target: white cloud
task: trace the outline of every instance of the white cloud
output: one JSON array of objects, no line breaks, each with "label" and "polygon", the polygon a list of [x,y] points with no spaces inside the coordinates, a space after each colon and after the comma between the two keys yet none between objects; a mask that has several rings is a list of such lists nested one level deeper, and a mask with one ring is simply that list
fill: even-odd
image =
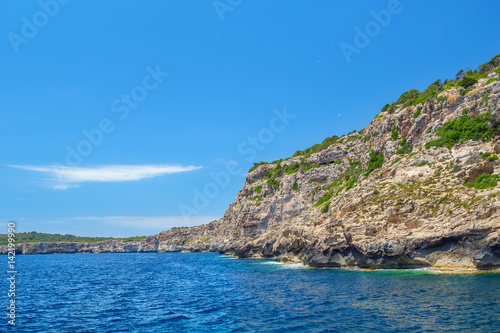
[{"label": "white cloud", "polygon": [[65,190],[69,188],[74,188],[79,187],[79,185],[75,185],[59,184],[55,184],[57,185],[53,185],[52,188],[58,190]]},{"label": "white cloud", "polygon": [[109,182],[132,181],[155,177],[167,174],[185,172],[200,169],[201,166],[155,165],[108,165],[92,167],[46,166],[20,165],[9,165],[12,167],[26,170],[46,173],[53,177],[47,180],[54,183],[51,187],[55,189],[64,190],[73,187],[78,187],[78,185],[71,185],[68,183],[97,182]]}]

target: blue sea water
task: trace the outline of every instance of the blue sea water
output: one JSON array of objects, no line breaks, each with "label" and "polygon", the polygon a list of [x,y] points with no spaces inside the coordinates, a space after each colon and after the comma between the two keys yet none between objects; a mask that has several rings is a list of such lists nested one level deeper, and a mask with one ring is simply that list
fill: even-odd
[{"label": "blue sea water", "polygon": [[3,282],[4,290],[0,292],[0,300],[5,313],[0,324],[0,330],[10,332],[238,332],[353,332],[368,331],[393,332],[500,332],[500,274],[491,273],[471,274],[442,274],[426,271],[370,271],[330,269],[307,269],[299,265],[288,265],[266,260],[239,260],[213,253],[131,253],[127,254],[76,254],[17,256],[17,285],[16,328],[7,326],[7,283]]}]

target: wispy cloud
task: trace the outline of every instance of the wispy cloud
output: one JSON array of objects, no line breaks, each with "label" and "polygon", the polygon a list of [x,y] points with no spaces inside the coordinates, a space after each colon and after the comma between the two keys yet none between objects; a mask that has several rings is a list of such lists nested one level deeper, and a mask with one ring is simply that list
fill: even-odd
[{"label": "wispy cloud", "polygon": [[71,187],[79,187],[74,183],[93,182],[110,182],[133,181],[147,178],[151,178],[168,174],[184,172],[200,169],[201,166],[156,165],[108,165],[92,167],[45,166],[21,165],[9,165],[12,167],[25,170],[41,172],[47,174],[53,178],[46,179],[54,189],[65,190]]}]

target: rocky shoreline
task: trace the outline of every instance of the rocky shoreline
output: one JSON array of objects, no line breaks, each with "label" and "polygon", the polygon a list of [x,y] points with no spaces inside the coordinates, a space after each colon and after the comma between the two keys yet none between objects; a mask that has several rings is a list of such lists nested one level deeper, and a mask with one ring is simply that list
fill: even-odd
[{"label": "rocky shoreline", "polygon": [[[221,219],[202,226],[172,229],[134,243],[122,243],[116,240],[94,243],[46,243],[17,245],[16,252],[25,254],[48,253],[156,252],[207,251],[233,255],[240,258],[273,257],[283,261],[299,262],[314,267],[404,268],[429,267],[445,269],[500,269],[500,188],[496,186],[474,186],[478,179],[499,176],[500,137],[497,132],[488,139],[468,140],[448,146],[428,146],[440,137],[435,132],[445,124],[463,117],[487,116],[500,122],[500,73],[491,71],[467,89],[455,85],[416,105],[396,105],[383,111],[364,129],[336,139],[325,149],[312,153],[301,153],[294,157],[256,166],[248,174],[244,185]],[[0,247],[0,253],[6,253],[6,247]]]}]

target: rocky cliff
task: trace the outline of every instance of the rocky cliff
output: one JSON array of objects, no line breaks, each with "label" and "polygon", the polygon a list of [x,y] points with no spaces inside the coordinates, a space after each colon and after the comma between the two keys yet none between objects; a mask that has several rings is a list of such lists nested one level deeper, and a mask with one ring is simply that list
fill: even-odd
[{"label": "rocky cliff", "polygon": [[[497,155],[500,151],[500,72],[498,55],[478,71],[463,73],[455,80],[433,83],[424,93],[413,90],[405,93],[395,102],[385,107],[365,129],[339,138],[329,138],[323,143],[286,159],[256,166],[248,174],[244,185],[221,219],[202,226],[172,229],[151,237],[137,244],[89,245],[65,245],[71,250],[58,252],[105,252],[97,249],[106,248],[106,252],[150,251],[213,251],[244,257],[275,257],[285,261],[298,261],[314,267],[341,267],[348,266],[377,268],[416,267],[463,268],[483,269],[500,267],[500,189],[498,185],[500,166]],[[22,253],[49,253],[50,245],[23,245]]]},{"label": "rocky cliff", "polygon": [[[156,252],[158,247],[158,240],[156,236],[153,236],[137,242],[123,242],[120,240],[108,240],[104,241],[87,243],[88,242],[50,242],[34,243],[16,244],[15,249],[15,254],[49,254],[72,253],[116,253],[139,252]],[[0,246],[0,254],[8,254],[9,249],[7,245]]]},{"label": "rocky cliff", "polygon": [[[489,66],[489,70],[470,72],[465,76],[444,83],[436,82],[423,93],[407,92],[396,102],[387,106],[364,130],[324,142],[334,142],[324,150],[313,149],[297,153],[295,157],[258,166],[247,175],[244,186],[221,219],[204,226],[166,231],[158,235],[158,251],[174,248],[190,251],[216,251],[243,257],[276,257],[285,261],[299,261],[311,266],[324,267],[356,266],[361,267],[394,267],[489,268],[500,267],[500,189],[497,184],[500,165],[496,154],[500,153],[499,118],[500,74]],[[498,67],[500,57],[492,59]]]}]

